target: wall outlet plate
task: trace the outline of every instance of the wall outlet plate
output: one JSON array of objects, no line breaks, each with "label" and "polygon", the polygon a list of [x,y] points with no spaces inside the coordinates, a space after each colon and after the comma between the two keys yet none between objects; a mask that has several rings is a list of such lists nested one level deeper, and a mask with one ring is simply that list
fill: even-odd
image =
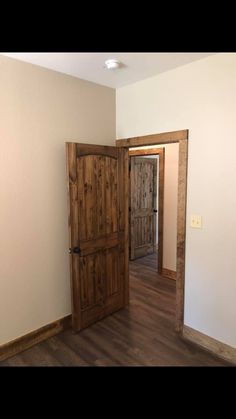
[{"label": "wall outlet plate", "polygon": [[197,228],[201,229],[202,227],[202,216],[194,214],[192,216],[191,214],[190,221],[190,226],[193,228]]}]

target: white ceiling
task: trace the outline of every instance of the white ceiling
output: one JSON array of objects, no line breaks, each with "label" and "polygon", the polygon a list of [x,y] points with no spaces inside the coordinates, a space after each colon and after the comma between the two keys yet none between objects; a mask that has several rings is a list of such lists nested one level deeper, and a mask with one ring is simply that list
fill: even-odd
[{"label": "white ceiling", "polygon": [[[114,88],[118,88],[155,75],[167,71],[213,54],[211,53],[114,53],[109,53],[4,53],[4,55],[57,71],[96,83]],[[122,68],[115,70],[107,70],[104,66],[105,60],[112,58],[116,59],[123,63]]]}]

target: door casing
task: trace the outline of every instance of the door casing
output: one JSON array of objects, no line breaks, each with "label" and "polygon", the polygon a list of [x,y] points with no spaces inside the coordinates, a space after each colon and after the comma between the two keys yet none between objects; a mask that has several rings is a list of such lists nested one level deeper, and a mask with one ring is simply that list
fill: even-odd
[{"label": "door casing", "polygon": [[179,153],[178,176],[178,199],[177,222],[177,268],[176,291],[176,331],[182,334],[184,318],[184,296],[185,274],[185,254],[186,232],[186,212],[187,190],[187,174],[188,152],[188,137],[189,131],[186,129],[177,131],[167,132],[143,136],[116,140],[116,147],[123,147],[127,148],[151,145],[158,145],[174,143],[179,143]]}]

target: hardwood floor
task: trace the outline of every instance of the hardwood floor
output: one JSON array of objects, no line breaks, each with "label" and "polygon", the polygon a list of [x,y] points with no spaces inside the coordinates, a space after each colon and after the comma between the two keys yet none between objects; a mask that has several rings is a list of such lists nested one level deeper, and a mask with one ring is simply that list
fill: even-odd
[{"label": "hardwood floor", "polygon": [[175,281],[158,276],[156,272],[156,257],[150,255],[130,263],[130,306],[121,310],[77,334],[68,330],[37,345],[20,354],[0,363],[0,366],[223,366],[228,364],[193,345],[180,339],[174,330],[175,306]]}]

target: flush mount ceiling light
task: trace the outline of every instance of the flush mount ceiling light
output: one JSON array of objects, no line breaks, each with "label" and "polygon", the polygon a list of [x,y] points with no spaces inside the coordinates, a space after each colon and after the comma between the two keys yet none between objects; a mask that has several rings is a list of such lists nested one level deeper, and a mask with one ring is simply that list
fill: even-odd
[{"label": "flush mount ceiling light", "polygon": [[110,70],[113,70],[118,68],[122,65],[121,64],[118,60],[114,59],[109,59],[105,61],[105,67]]}]

